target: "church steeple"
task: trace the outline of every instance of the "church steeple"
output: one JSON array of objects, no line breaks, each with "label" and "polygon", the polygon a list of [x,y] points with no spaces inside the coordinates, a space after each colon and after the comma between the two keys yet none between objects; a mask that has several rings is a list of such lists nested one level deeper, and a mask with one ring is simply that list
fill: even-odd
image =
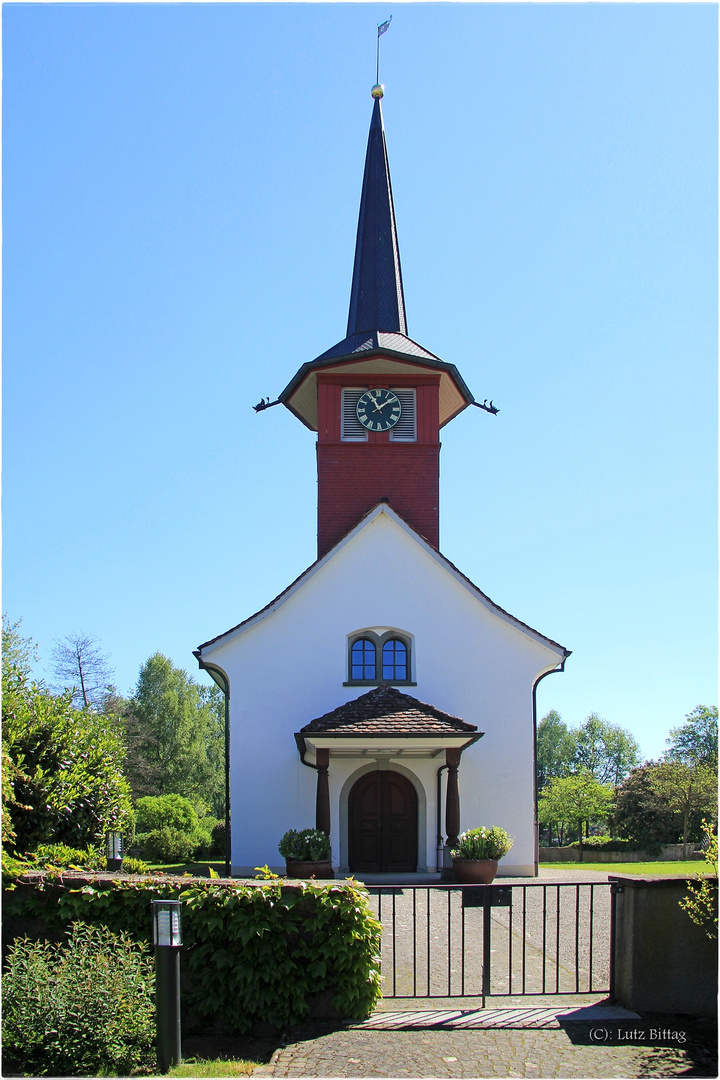
[{"label": "church steeple", "polygon": [[348,338],[359,332],[380,331],[407,333],[401,270],[392,192],[381,105],[382,87],[376,85],[373,89],[374,104],[367,147],[358,224],[347,333]]},{"label": "church steeple", "polygon": [[317,434],[318,506],[318,553],[321,558],[379,501],[385,501],[434,547],[439,546],[439,475],[440,429],[474,400],[454,365],[447,363],[407,336],[402,280],[390,176],[381,109],[382,86],[373,87],[374,104],[367,147],[358,224],[347,333],[341,341],[301,367],[277,399]]}]

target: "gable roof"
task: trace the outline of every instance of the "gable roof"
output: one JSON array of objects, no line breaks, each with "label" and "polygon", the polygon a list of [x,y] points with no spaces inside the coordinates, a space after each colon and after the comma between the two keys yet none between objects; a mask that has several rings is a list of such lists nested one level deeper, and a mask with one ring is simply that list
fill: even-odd
[{"label": "gable roof", "polygon": [[346,735],[439,735],[472,734],[477,732],[477,727],[389,686],[381,686],[315,719],[303,727],[298,734],[302,735],[312,733]]},{"label": "gable roof", "polygon": [[363,518],[323,556],[315,561],[275,598],[261,609],[233,627],[201,644],[193,653],[202,664],[202,651],[213,646],[218,646],[241,634],[271,615],[299,590],[344,547],[381,515],[385,516],[402,530],[491,613],[558,654],[558,663],[570,655],[570,651],[513,616],[496,604],[449,560],[433,547],[395,511],[386,502],[380,502],[365,514]]}]

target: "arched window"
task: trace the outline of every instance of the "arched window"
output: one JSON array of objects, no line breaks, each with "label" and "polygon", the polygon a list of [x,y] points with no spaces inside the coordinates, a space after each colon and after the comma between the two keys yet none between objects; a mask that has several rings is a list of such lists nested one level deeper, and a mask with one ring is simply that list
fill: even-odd
[{"label": "arched window", "polygon": [[381,632],[367,629],[348,636],[348,684],[380,685],[385,684],[395,685],[400,684],[415,685],[412,681],[411,648],[411,637],[396,631]]},{"label": "arched window", "polygon": [[353,642],[351,649],[350,677],[352,681],[361,681],[376,680],[376,643],[368,638],[360,638]]},{"label": "arched window", "polygon": [[401,639],[395,637],[385,640],[382,646],[382,681],[397,682],[404,682],[408,680],[407,661],[407,646]]}]

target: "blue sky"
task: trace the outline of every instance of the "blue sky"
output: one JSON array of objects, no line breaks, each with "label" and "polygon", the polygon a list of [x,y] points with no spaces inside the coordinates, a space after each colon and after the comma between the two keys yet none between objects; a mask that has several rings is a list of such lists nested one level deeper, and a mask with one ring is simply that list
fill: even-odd
[{"label": "blue sky", "polygon": [[314,437],[281,406],[257,416],[250,407],[265,395],[274,399],[300,365],[344,337],[363,161],[372,104],[376,24],[395,15],[381,43],[381,78],[410,336],[458,368],[477,399],[492,398],[502,411],[494,418],[470,408],[444,429],[441,459],[441,550],[497,603],[573,651],[564,674],[545,679],[537,692],[540,715],[554,707],[573,725],[593,711],[633,732],[648,758],[662,752],[667,734],[696,704],[716,702],[717,7],[709,4],[206,4],[4,4],[3,11],[4,611],[38,642],[44,675],[54,640],[79,629],[97,635],[127,693],[146,658],[158,649],[194,673],[193,648],[266,604],[315,558],[316,493]]}]

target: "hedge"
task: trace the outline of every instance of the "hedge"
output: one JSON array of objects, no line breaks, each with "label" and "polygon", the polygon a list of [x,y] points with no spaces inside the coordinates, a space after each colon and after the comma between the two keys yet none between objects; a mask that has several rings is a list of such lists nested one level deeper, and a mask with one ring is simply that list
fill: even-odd
[{"label": "hedge", "polygon": [[309,1014],[314,995],[326,995],[339,1015],[360,1019],[369,1015],[380,995],[380,924],[372,917],[366,893],[352,880],[334,883],[239,882],[151,877],[133,880],[96,875],[47,872],[21,875],[4,885],[4,920],[22,932],[30,920],[40,920],[40,935],[56,938],[73,922],[80,921],[125,933],[150,948],[150,903],[154,898],[183,900],[183,1018],[192,1017],[193,1027],[244,1033],[267,1023],[277,1028],[300,1021]]},{"label": "hedge", "polygon": [[590,836],[583,839],[582,844],[576,840],[564,846],[578,849],[581,845],[583,849],[592,848],[600,851],[615,852],[632,852],[641,851],[650,854],[659,854],[662,849],[660,844],[656,842],[640,842],[632,839],[618,838],[612,838],[605,835],[600,836]]}]

